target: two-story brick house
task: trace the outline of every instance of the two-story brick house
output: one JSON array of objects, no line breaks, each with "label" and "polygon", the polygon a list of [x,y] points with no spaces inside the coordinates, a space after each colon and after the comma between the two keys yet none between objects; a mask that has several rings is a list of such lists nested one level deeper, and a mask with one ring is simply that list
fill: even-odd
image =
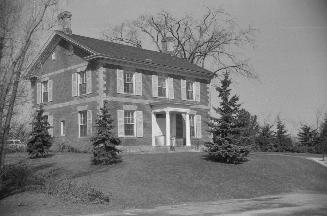
[{"label": "two-story brick house", "polygon": [[[43,104],[50,124],[54,127],[50,130],[54,137],[59,137],[69,144],[82,150],[90,149],[89,139],[94,131],[95,119],[100,108],[105,104],[110,109],[114,123],[114,131],[121,139],[124,146],[146,145],[151,146],[169,146],[174,139],[176,144],[190,146],[208,139],[207,127],[206,122],[209,110],[209,84],[212,76],[211,72],[180,58],[174,57],[166,53],[152,51],[72,34],[70,27],[71,13],[63,12],[58,16],[62,25],[62,30],[54,32],[41,51],[39,55],[29,68],[29,78],[32,85],[34,106]],[[171,45],[163,44],[166,48]]]}]

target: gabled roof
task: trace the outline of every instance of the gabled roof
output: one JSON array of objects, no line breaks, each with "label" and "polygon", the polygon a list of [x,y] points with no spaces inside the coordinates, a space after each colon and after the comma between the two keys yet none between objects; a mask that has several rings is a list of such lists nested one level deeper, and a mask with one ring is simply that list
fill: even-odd
[{"label": "gabled roof", "polygon": [[[74,34],[66,34],[60,31],[56,31],[55,33],[49,41],[58,36],[72,43],[89,52],[91,56],[89,56],[84,59],[89,60],[99,58],[110,58],[144,64],[157,66],[167,70],[168,69],[180,70],[184,72],[197,73],[198,75],[205,76],[204,79],[208,79],[208,77],[211,77],[213,73],[194,64],[188,62],[187,60],[183,59],[163,53],[125,45],[115,43],[97,39],[78,35]],[[44,48],[41,52],[38,59],[39,59],[42,54],[46,48]],[[34,61],[38,63],[38,60]]]}]

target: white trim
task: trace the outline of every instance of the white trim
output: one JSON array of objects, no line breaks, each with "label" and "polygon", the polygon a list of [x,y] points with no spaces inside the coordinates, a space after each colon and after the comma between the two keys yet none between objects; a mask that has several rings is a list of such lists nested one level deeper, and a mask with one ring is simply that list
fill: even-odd
[{"label": "white trim", "polygon": [[65,125],[66,127],[65,123],[66,124],[65,120],[61,120],[60,123],[60,136],[65,136]]},{"label": "white trim", "polygon": [[154,125],[156,121],[156,117],[154,112],[152,110],[151,114],[152,118],[152,125],[151,123],[152,127],[152,146],[156,146],[155,142],[155,138],[154,131],[155,133],[154,126]]},{"label": "white trim", "polygon": [[88,62],[84,62],[86,63],[83,63],[75,65],[62,69],[52,72],[45,74],[40,76],[40,80],[41,79],[54,75],[58,74],[71,70],[76,69],[82,67],[86,65],[87,67]]}]

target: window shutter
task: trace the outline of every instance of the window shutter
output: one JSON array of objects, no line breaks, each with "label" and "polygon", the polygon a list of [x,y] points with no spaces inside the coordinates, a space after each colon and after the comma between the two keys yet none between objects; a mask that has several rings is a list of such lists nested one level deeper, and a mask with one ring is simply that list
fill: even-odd
[{"label": "window shutter", "polygon": [[152,75],[152,91],[153,97],[158,97],[158,76],[156,75]]},{"label": "window shutter", "polygon": [[78,129],[78,137],[80,137],[80,121],[81,123],[80,118],[80,114],[81,113],[77,112],[77,119],[78,123],[77,121]]},{"label": "window shutter", "polygon": [[124,110],[117,110],[117,114],[118,130],[118,137],[124,137]]},{"label": "window shutter", "polygon": [[202,134],[201,123],[201,115],[195,115],[195,119],[196,133],[196,138],[202,138]]},{"label": "window shutter", "polygon": [[195,97],[194,96],[195,101],[201,102],[200,101],[200,83],[198,82],[194,82],[194,85]]},{"label": "window shutter", "polygon": [[88,94],[92,93],[92,77],[91,70],[87,70],[89,71],[86,71],[86,93]]},{"label": "window shutter", "polygon": [[53,115],[48,115],[48,122],[51,127],[52,128],[48,128],[50,129],[48,130],[50,135],[53,136]]},{"label": "window shutter", "polygon": [[77,96],[77,80],[78,74],[77,73],[73,73],[72,76],[72,94],[73,98],[75,96]]},{"label": "window shutter", "polygon": [[168,81],[168,93],[169,99],[174,99],[174,91],[173,78],[170,78],[169,76]]},{"label": "window shutter", "polygon": [[143,112],[141,111],[137,111],[135,112],[136,116],[136,131],[137,137],[143,137]]},{"label": "window shutter", "polygon": [[124,71],[119,69],[117,69],[117,93],[124,93]]},{"label": "window shutter", "polygon": [[87,113],[87,135],[90,136],[92,135],[92,126],[93,128],[92,121],[92,110],[88,110]]},{"label": "window shutter", "polygon": [[186,80],[182,79],[181,80],[181,98],[182,100],[186,100]]},{"label": "window shutter", "polygon": [[135,95],[139,95],[142,96],[142,73],[135,73]]},{"label": "window shutter", "polygon": [[53,99],[53,80],[48,80],[48,100],[51,102]]},{"label": "window shutter", "polygon": [[36,88],[37,86],[36,91],[37,104],[40,104],[41,102],[41,83],[38,82]]}]

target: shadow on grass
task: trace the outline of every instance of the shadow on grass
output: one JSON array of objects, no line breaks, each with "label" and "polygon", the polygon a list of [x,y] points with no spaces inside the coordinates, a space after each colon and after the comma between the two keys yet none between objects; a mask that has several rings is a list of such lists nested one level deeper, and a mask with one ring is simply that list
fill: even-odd
[{"label": "shadow on grass", "polygon": [[97,165],[91,164],[90,169],[86,171],[79,172],[71,176],[71,178],[78,178],[88,176],[94,174],[96,174],[108,172],[109,169],[113,168],[113,167],[123,163],[123,160],[120,160],[114,163],[108,164],[99,164]]},{"label": "shadow on grass", "polygon": [[[51,169],[50,168],[54,167],[55,163],[49,163],[31,167],[21,162],[20,163],[12,164],[5,167],[1,172],[0,198],[0,200],[12,195],[26,191],[34,191],[41,190],[44,186],[47,178],[59,176],[59,170]],[[43,171],[47,170],[47,172]]]}]

